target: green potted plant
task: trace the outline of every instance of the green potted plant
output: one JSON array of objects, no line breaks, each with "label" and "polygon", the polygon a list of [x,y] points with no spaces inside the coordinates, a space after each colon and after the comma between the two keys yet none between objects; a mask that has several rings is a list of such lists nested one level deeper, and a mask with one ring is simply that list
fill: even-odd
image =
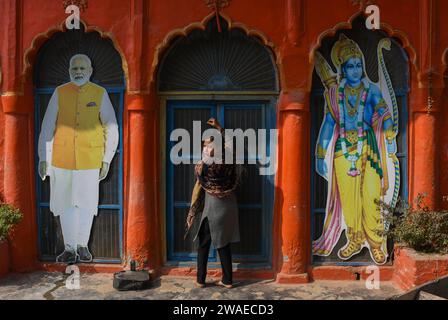
[{"label": "green potted plant", "polygon": [[19,209],[17,209],[10,205],[4,203],[0,203],[0,277],[8,273],[9,269],[9,257],[8,242],[8,238],[12,233],[15,227],[21,220],[23,216]]},{"label": "green potted plant", "polygon": [[419,195],[415,201],[415,205],[411,206],[401,200],[396,207],[392,208],[383,203],[379,204],[387,222],[389,222],[391,227],[386,231],[386,235],[394,240],[395,245],[394,256],[394,280],[405,290],[436,279],[448,274],[448,210],[433,210],[424,205],[424,195]]}]

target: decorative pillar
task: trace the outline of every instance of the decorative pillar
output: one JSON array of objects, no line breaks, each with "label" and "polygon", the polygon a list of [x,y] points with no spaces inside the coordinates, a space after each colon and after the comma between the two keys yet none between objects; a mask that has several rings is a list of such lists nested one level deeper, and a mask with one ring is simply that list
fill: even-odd
[{"label": "decorative pillar", "polygon": [[415,91],[411,97],[412,114],[411,123],[413,131],[411,138],[411,151],[412,170],[409,172],[412,182],[410,193],[410,201],[415,200],[419,194],[425,194],[424,204],[430,208],[437,208],[439,200],[438,165],[438,129],[439,106],[441,97],[441,90],[430,90],[434,93],[428,96],[428,88],[422,88]]},{"label": "decorative pillar", "polygon": [[309,122],[309,92],[296,90],[289,92],[282,92],[279,103],[280,113],[279,162],[279,181],[280,187],[277,192],[278,206],[281,211],[280,226],[281,241],[280,272],[277,276],[277,283],[304,283],[308,282],[307,268],[309,263],[310,251],[310,221],[309,194],[310,190],[309,155]]},{"label": "decorative pillar", "polygon": [[146,184],[148,174],[147,161],[144,161],[149,142],[148,131],[148,114],[145,105],[147,105],[147,95],[133,95],[128,97],[129,101],[125,104],[128,106],[128,138],[126,142],[128,152],[127,171],[127,183],[128,187],[127,204],[127,209],[125,214],[126,224],[126,256],[127,262],[134,259],[138,264],[138,269],[147,268],[149,264],[149,213],[149,191]]},{"label": "decorative pillar", "polygon": [[133,37],[129,39],[130,53],[127,60],[129,66],[128,91],[126,98],[126,118],[127,132],[125,144],[126,152],[126,196],[127,210],[125,214],[126,224],[125,236],[126,240],[126,261],[136,260],[140,269],[146,268],[156,272],[160,269],[161,260],[160,227],[158,205],[158,173],[157,168],[159,151],[158,146],[158,126],[157,104],[147,85],[148,65],[145,48],[147,47],[149,28],[147,13],[149,2],[142,0],[132,0],[130,4],[132,21]]},{"label": "decorative pillar", "polygon": [[37,260],[37,237],[35,200],[33,166],[34,162],[33,149],[34,130],[33,121],[33,99],[31,86],[24,87],[21,65],[23,58],[23,54],[21,50],[22,31],[21,27],[23,14],[22,9],[22,1],[6,0],[0,3],[3,21],[3,40],[0,46],[2,61],[1,97],[4,116],[4,131],[0,134],[4,134],[3,181],[4,201],[20,209],[23,214],[23,219],[18,225],[10,240],[11,264],[12,272],[32,271]]},{"label": "decorative pillar", "polygon": [[128,147],[127,176],[127,211],[125,215],[126,221],[126,261],[137,260],[139,269],[148,268],[156,271],[160,268],[161,260],[160,227],[158,205],[158,168],[158,128],[157,123],[158,117],[154,103],[147,94],[135,94],[127,97],[128,117],[128,138],[126,142]]},{"label": "decorative pillar", "polygon": [[436,14],[437,7],[435,1],[431,0],[420,0],[419,6],[421,30],[420,37],[420,61],[421,69],[418,75],[418,87],[411,93],[411,125],[413,130],[411,138],[411,153],[412,169],[409,173],[411,177],[412,181],[410,193],[410,200],[412,201],[420,194],[425,194],[424,204],[430,208],[437,208],[439,200],[438,160],[438,135],[437,128],[443,85],[443,71],[438,70],[436,50],[434,50],[433,44],[437,41],[434,30],[437,25]]},{"label": "decorative pillar", "polygon": [[22,96],[15,94],[1,96],[4,115],[4,128],[5,132],[4,155],[4,201],[20,209],[23,214],[23,218],[15,230],[10,242],[11,262],[12,271],[18,272],[31,271],[34,267],[37,260],[37,248],[36,225],[33,188],[34,182],[32,176],[34,159],[32,151],[33,139],[33,135],[34,131],[30,121],[33,118],[24,110],[32,101],[28,101]]}]

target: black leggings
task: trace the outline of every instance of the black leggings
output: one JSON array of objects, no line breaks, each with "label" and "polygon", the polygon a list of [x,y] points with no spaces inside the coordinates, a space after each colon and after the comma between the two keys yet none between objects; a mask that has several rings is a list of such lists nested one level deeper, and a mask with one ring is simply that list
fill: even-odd
[{"label": "black leggings", "polygon": [[[209,225],[207,217],[203,221],[198,234],[199,238],[199,242],[197,264],[197,282],[202,284],[206,283],[205,282],[207,271],[207,266],[209,251],[211,243],[211,237]],[[230,243],[224,247],[217,249],[219,254],[222,270],[222,282],[225,284],[232,284],[232,263]]]}]

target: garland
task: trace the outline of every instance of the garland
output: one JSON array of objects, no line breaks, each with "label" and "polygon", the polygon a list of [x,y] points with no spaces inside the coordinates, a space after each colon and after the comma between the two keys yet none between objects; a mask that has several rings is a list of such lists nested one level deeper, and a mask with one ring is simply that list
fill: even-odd
[{"label": "garland", "polygon": [[340,130],[341,144],[342,152],[347,160],[351,162],[351,166],[347,174],[352,177],[360,176],[360,170],[356,168],[356,164],[357,160],[361,157],[363,145],[363,140],[364,136],[363,131],[363,121],[365,104],[367,99],[368,93],[368,87],[367,89],[363,87],[361,94],[360,109],[358,113],[357,122],[357,129],[358,133],[357,140],[357,149],[355,154],[349,154],[346,143],[347,143],[346,133],[344,112],[345,92],[345,86],[346,82],[345,78],[341,83],[338,89],[339,118],[340,122]]}]

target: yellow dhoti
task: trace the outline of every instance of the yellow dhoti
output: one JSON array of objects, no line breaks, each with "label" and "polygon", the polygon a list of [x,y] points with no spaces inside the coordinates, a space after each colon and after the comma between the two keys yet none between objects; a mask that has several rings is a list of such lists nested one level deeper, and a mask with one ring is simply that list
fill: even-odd
[{"label": "yellow dhoti", "polygon": [[[347,175],[352,163],[346,159],[340,151],[335,153],[334,166],[336,180],[340,194],[341,205],[344,219],[347,227],[346,232],[347,240],[362,244],[367,240],[371,248],[376,248],[380,249],[383,243],[383,238],[380,233],[384,230],[381,218],[381,213],[379,208],[375,201],[380,199],[382,190],[381,181],[381,177],[371,165],[366,156],[367,148],[367,144],[364,144],[362,156],[357,161],[356,166],[362,173],[355,177]],[[350,154],[357,153],[354,149]]]}]

